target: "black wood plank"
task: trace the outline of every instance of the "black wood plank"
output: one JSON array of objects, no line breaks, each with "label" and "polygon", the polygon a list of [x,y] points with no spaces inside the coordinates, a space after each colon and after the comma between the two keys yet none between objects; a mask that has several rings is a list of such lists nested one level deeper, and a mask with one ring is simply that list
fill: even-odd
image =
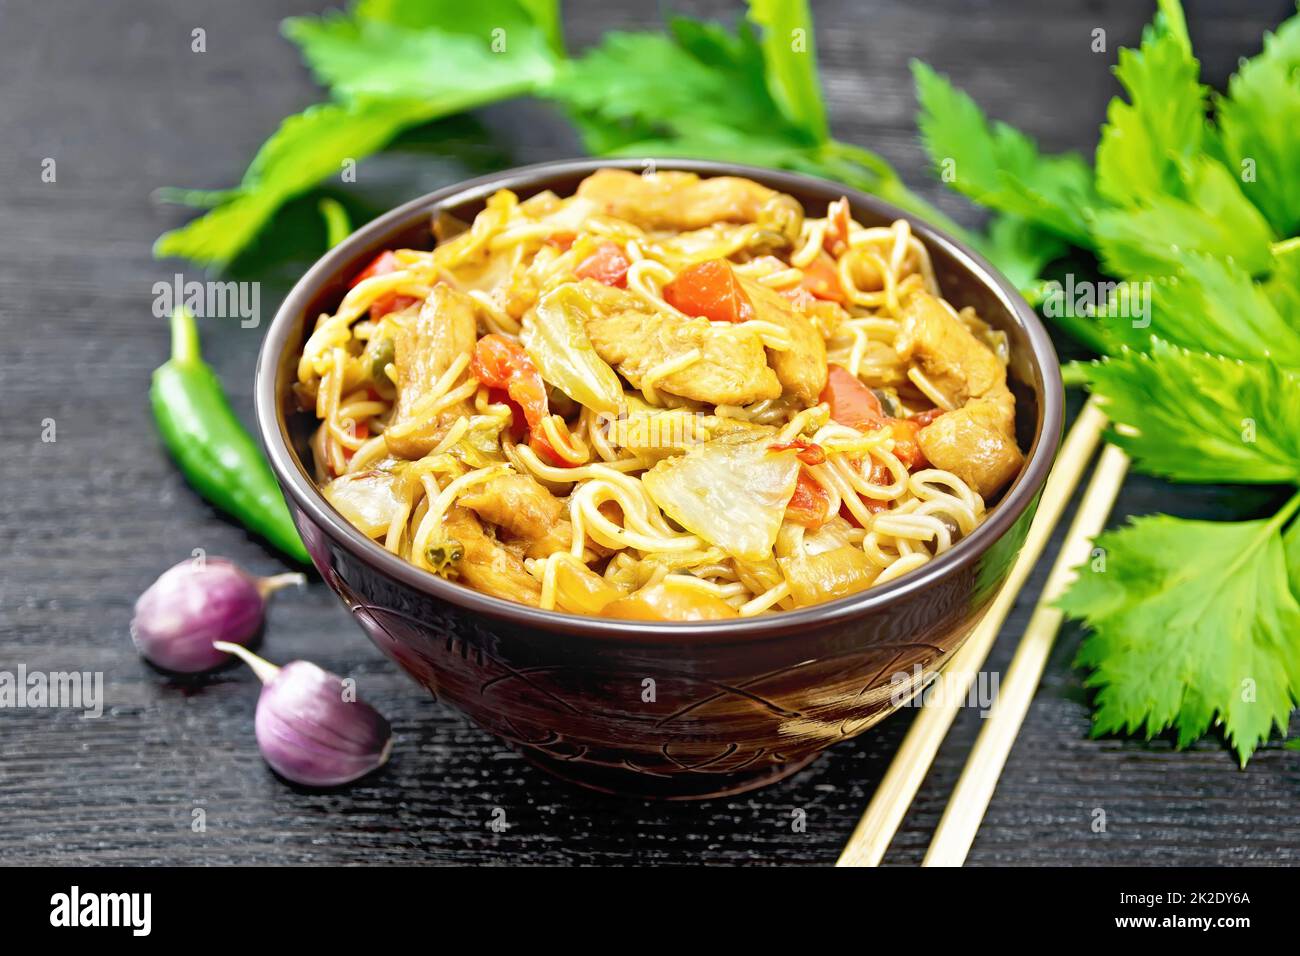
[{"label": "black wood plank", "polygon": [[[165,458],[147,416],[148,373],[167,356],[165,328],[151,313],[152,286],[181,267],[151,259],[150,242],[186,214],[149,201],[158,185],[228,187],[279,120],[320,95],[276,28],[279,18],[323,5],[285,0],[40,2],[0,1],[0,373],[7,404],[0,421],[0,554],[0,668],[103,670],[109,709],[98,721],[64,711],[0,711],[0,861],[11,863],[826,863],[834,860],[908,725],[909,712],[835,750],[789,782],[753,794],[691,806],[607,800],[553,781],[425,697],[372,648],[322,583],[276,597],[264,648],[277,661],[303,657],[357,678],[364,694],[392,719],[399,737],[391,765],[361,785],[329,795],[297,792],[270,776],[251,737],[256,685],[251,673],[230,669],[197,688],[170,683],[137,660],[126,633],[134,597],[163,569],[201,547],[265,574],[280,568],[276,558],[197,499]],[[1091,740],[1081,677],[1069,666],[1080,632],[1065,630],[970,857],[971,864],[1268,863],[1300,861],[1300,754],[1266,746],[1244,772],[1212,741],[1176,754],[1167,741]],[[836,135],[882,152],[917,189],[969,224],[981,217],[929,178],[916,139],[907,59],[916,55],[949,74],[993,114],[1029,131],[1048,148],[1091,150],[1113,84],[1113,49],[1136,41],[1149,6],[1129,1],[817,2],[821,64]],[[537,104],[508,104],[410,138],[397,153],[363,163],[354,198],[376,210],[479,170],[577,153],[577,140],[559,117]],[[1286,0],[1188,3],[1192,30],[1210,82],[1218,83],[1290,9]],[[890,853],[888,863],[918,863],[980,722],[964,711]],[[1130,478],[1115,517],[1161,509],[1196,516],[1245,516],[1269,503],[1268,492],[1183,488]],[[214,322],[205,324],[205,348],[247,420],[253,358],[263,331]],[[568,1],[569,42],[580,49],[609,29],[652,26],[662,11],[651,3]],[[1010,620],[989,667],[1003,669],[1047,571],[1045,561]],[[266,318],[302,262],[258,269]],[[736,3],[674,3],[671,8],[730,20]],[[1106,29],[1110,54],[1091,53],[1092,29]],[[190,52],[191,29],[207,30],[207,53]],[[57,183],[41,182],[43,158],[57,160]],[[498,835],[486,825],[499,807],[510,826]],[[1107,811],[1107,832],[1090,829],[1096,807]],[[40,441],[45,419],[57,422],[57,442]],[[195,808],[205,810],[207,832],[192,832]],[[807,832],[791,827],[794,809],[806,811]],[[319,228],[307,214],[293,228]]]}]

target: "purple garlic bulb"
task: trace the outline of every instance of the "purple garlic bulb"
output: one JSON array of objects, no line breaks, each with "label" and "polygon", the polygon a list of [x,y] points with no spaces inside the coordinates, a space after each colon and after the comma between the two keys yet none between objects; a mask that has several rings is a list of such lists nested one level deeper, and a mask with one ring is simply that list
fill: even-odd
[{"label": "purple garlic bulb", "polygon": [[390,754],[392,735],[388,721],[371,706],[355,697],[344,680],[310,662],[297,660],[278,668],[240,645],[218,643],[218,649],[240,656],[264,683],[256,708],[255,733],[263,757],[276,773],[295,783],[315,787],[329,787],[351,782],[385,764]]},{"label": "purple garlic bulb", "polygon": [[277,589],[306,581],[302,574],[295,573],[259,578],[249,575],[232,562],[219,558],[185,561],[164,572],[137,600],[130,628],[132,639],[143,657],[162,669],[186,674],[207,671],[228,661],[229,655],[214,649],[214,641],[242,645],[251,640],[261,628],[267,597]]}]

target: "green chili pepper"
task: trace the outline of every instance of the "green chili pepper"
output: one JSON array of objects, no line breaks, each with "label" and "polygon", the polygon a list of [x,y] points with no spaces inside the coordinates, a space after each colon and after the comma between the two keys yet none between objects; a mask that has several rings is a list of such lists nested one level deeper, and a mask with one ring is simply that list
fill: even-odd
[{"label": "green chili pepper", "polygon": [[257,445],[233,413],[214,371],[201,359],[197,326],[188,310],[179,306],[171,316],[172,353],[170,360],[154,371],[150,395],[154,416],[162,438],[185,476],[203,497],[297,561],[310,564],[310,558],[293,523],[277,482]]},{"label": "green chili pepper", "polygon": [[327,234],[327,246],[332,248],[342,242],[352,231],[350,220],[347,211],[338,201],[331,198],[324,198],[318,203],[318,208],[324,220]]}]

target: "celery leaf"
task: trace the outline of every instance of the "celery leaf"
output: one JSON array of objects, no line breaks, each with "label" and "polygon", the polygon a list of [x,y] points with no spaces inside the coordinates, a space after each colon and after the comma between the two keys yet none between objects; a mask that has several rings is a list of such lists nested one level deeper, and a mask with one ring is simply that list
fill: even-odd
[{"label": "celery leaf", "polygon": [[1115,425],[1107,437],[1130,454],[1137,469],[1177,481],[1238,484],[1283,483],[1300,484],[1300,376],[1269,362],[1248,362],[1186,350],[1155,340],[1148,354],[1127,350],[1086,367],[1090,387]]},{"label": "celery leaf", "polygon": [[1092,169],[1076,154],[1043,155],[1031,139],[1003,122],[990,122],[971,98],[925,64],[914,60],[912,67],[921,108],[918,123],[927,152],[944,179],[977,203],[1032,221],[1044,229],[1085,248],[1093,246],[1088,227],[1089,213],[1100,203],[1093,186]]},{"label": "celery leaf", "polygon": [[1276,729],[1285,735],[1290,712],[1300,698],[1300,609],[1290,583],[1280,526],[1288,510],[1272,519],[1240,522],[1191,521],[1160,515],[1137,518],[1127,526],[1098,536],[1093,559],[1079,569],[1079,577],[1059,602],[1064,611],[1085,620],[1094,631],[1082,643],[1076,662],[1090,672],[1085,684],[1096,689],[1093,734],[1143,732],[1149,737],[1175,727],[1180,748],[1220,725],[1243,766],[1256,748]]}]

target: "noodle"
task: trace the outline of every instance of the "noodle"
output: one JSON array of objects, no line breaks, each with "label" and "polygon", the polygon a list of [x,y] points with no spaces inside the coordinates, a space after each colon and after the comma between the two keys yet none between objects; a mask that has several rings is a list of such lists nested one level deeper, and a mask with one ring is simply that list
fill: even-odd
[{"label": "noodle", "polygon": [[[577,197],[494,195],[466,229],[429,251],[397,249],[355,281],[333,313],[319,316],[298,357],[296,394],[320,423],[310,443],[325,496],[349,515],[363,515],[368,533],[391,552],[433,573],[545,609],[588,614],[629,604],[628,616],[753,616],[791,609],[894,580],[951,549],[985,519],[985,498],[958,473],[925,460],[915,436],[938,417],[964,408],[947,367],[910,356],[908,312],[918,297],[936,297],[944,317],[976,338],[1005,367],[1007,336],[941,299],[929,253],[905,220],[866,228],[839,210],[793,223],[781,242],[758,220],[668,228],[659,220],[691,207],[685,193],[642,217],[622,201],[592,202],[582,186]],[[719,502],[694,519],[642,479],[714,449],[719,458],[762,441],[778,458],[783,481],[796,483],[768,554],[724,546],[715,529],[770,520],[744,493],[718,490]],[[544,339],[537,332],[539,299],[575,282],[611,286],[582,285],[584,308],[600,309],[603,295],[640,323],[639,340],[614,347],[586,338],[587,318]],[[786,303],[729,315],[697,311],[668,285],[697,263],[725,260],[750,299]],[[828,362],[848,373],[881,412],[845,421],[834,393],[801,397],[788,378],[808,358],[807,328],[821,335]],[[783,389],[757,394],[741,357],[755,349]],[[742,488],[768,465],[718,469],[715,480]],[[856,570],[818,579],[807,568],[842,560]],[[624,372],[622,352],[643,354],[630,386]],[[726,400],[704,400],[710,381],[727,391]]]}]

